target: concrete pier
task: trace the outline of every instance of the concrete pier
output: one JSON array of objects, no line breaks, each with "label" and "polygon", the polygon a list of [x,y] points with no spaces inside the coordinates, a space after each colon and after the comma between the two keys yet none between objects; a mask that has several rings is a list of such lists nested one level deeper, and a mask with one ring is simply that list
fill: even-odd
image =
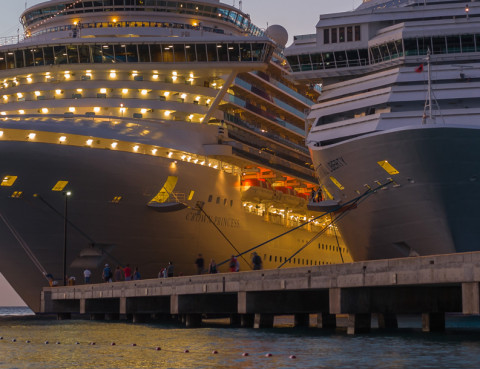
[{"label": "concrete pier", "polygon": [[294,326],[308,326],[310,314],[317,314],[317,328],[335,328],[337,324],[337,315],[341,314],[349,334],[371,331],[372,313],[377,318],[379,329],[393,329],[398,327],[397,314],[418,314],[422,316],[422,330],[426,332],[445,330],[445,313],[480,314],[480,252],[470,253],[417,257],[298,268],[194,276],[77,286],[44,288],[42,292],[42,312],[57,314],[62,320],[76,314],[88,315],[93,319],[115,319],[128,316],[135,322],[141,322],[152,316],[176,316],[188,327],[199,327],[202,323],[202,318],[210,316],[229,318],[233,326],[264,328],[273,327],[275,315],[294,315]]}]

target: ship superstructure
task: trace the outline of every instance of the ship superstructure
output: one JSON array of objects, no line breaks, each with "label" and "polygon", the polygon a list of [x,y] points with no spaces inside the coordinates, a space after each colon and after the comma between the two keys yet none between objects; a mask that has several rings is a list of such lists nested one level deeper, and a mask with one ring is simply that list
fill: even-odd
[{"label": "ship superstructure", "polygon": [[310,84],[319,84],[323,92],[309,115],[310,132],[307,140],[325,197],[341,204],[363,192],[380,184],[390,183],[344,217],[338,225],[355,259],[386,258],[413,255],[421,255],[478,250],[479,229],[476,225],[479,221],[478,202],[480,198],[479,173],[479,130],[480,108],[479,99],[480,5],[475,2],[432,0],[365,1],[355,11],[321,16],[315,35],[298,36],[286,52],[295,80]]},{"label": "ship superstructure", "polygon": [[[52,274],[61,284],[63,271],[80,279],[82,268],[90,267],[99,281],[103,264],[138,266],[143,278],[153,277],[172,260],[176,273],[194,273],[196,254],[202,253],[208,263],[212,257],[219,263],[284,233],[317,217],[305,207],[316,180],[308,152],[304,145],[306,112],[318,96],[315,90],[290,82],[282,50],[288,38],[284,29],[275,26],[263,31],[253,26],[248,15],[234,7],[215,0],[193,1],[53,0],[26,9],[21,18],[26,34],[18,43],[6,42],[0,49],[0,140],[2,185],[0,189],[0,231],[2,235],[0,271],[35,312],[39,309],[40,289],[47,282],[41,274]],[[351,257],[330,217],[324,217],[255,250],[262,257],[265,267],[313,265],[350,261]],[[239,257],[242,270],[249,270],[251,262],[249,253]],[[299,255],[291,256],[320,232],[321,236]]]}]

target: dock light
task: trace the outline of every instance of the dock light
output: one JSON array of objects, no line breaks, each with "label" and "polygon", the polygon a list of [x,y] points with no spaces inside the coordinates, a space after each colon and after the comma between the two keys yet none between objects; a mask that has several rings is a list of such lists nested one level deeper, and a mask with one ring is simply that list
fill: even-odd
[{"label": "dock light", "polygon": [[94,109],[93,109],[95,113],[96,113],[100,112],[101,108],[99,107],[94,107]]},{"label": "dock light", "polygon": [[139,146],[137,145],[136,144],[133,148],[133,149],[136,153],[139,149]]},{"label": "dock light", "polygon": [[69,112],[73,113],[77,110],[76,109],[75,107],[69,107]]},{"label": "dock light", "polygon": [[24,110],[20,110],[17,112],[21,115],[24,115],[25,113],[25,111]]},{"label": "dock light", "polygon": [[148,91],[144,89],[145,90],[141,90],[141,94],[145,96],[146,95],[148,94]]},{"label": "dock light", "polygon": [[129,90],[127,89],[122,89],[122,94],[127,94]]},{"label": "dock light", "polygon": [[28,136],[29,139],[31,140],[35,139],[36,135],[35,133],[29,133]]},{"label": "dock light", "polygon": [[111,71],[109,75],[111,79],[112,78],[113,80],[113,78],[117,78],[115,77],[117,76],[115,71]]},{"label": "dock light", "polygon": [[56,95],[58,95],[62,94],[62,90],[58,89],[56,90],[55,91]]},{"label": "dock light", "polygon": [[60,142],[65,142],[67,138],[66,136],[61,136],[59,139]]},{"label": "dock light", "polygon": [[116,148],[118,144],[117,142],[113,142],[111,145],[112,148]]},{"label": "dock light", "polygon": [[34,93],[36,97],[37,95],[37,97],[41,95],[41,92],[40,91],[35,91]]},{"label": "dock light", "polygon": [[49,112],[48,108],[42,108],[41,111],[43,114],[47,114]]},{"label": "dock light", "polygon": [[88,139],[86,142],[87,145],[91,146],[93,143],[93,139]]}]

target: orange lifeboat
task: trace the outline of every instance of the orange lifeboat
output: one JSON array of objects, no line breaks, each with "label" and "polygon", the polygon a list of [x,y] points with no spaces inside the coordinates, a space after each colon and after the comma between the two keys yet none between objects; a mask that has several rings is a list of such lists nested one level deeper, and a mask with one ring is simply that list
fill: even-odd
[{"label": "orange lifeboat", "polygon": [[270,201],[274,199],[276,193],[268,187],[270,186],[264,181],[257,179],[247,179],[242,182],[241,188],[242,190],[242,201],[256,202],[258,203],[266,201]]}]

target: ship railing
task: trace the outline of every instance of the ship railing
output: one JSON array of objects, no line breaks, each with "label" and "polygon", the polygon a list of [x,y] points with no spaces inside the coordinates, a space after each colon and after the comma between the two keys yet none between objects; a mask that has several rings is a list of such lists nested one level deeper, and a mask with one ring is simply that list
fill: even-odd
[{"label": "ship railing", "polygon": [[0,37],[0,46],[12,45],[17,44],[24,40],[26,38],[22,35],[16,35],[18,36]]}]

